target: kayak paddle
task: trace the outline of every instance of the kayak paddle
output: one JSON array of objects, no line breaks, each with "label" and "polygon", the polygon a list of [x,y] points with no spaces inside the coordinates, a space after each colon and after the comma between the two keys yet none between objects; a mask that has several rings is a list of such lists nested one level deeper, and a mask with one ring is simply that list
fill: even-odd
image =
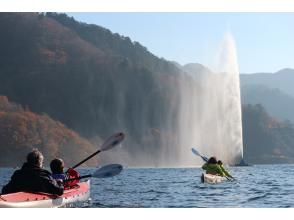
[{"label": "kayak paddle", "polygon": [[125,134],[121,132],[119,132],[109,137],[103,144],[98,151],[97,151],[80,162],[71,168],[73,169],[79,166],[93,157],[99,153],[103,151],[104,151],[108,150],[112,148],[118,144],[122,142],[125,136]]},{"label": "kayak paddle", "polygon": [[92,174],[86,175],[81,176],[77,178],[68,179],[64,180],[64,182],[76,180],[80,180],[81,179],[93,177],[96,178],[105,178],[112,177],[117,175],[123,170],[123,166],[119,164],[110,164],[102,167],[97,170]]},{"label": "kayak paddle", "polygon": [[193,148],[191,149],[194,154],[201,157],[203,161],[208,162],[208,158],[204,156],[203,156],[195,149]]}]

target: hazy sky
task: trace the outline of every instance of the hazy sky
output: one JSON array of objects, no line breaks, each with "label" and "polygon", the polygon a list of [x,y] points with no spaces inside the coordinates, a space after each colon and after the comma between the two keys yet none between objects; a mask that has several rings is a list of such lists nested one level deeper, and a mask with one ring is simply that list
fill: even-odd
[{"label": "hazy sky", "polygon": [[73,16],[76,20],[99,25],[110,30],[111,32],[130,37],[132,41],[137,41],[148,49],[152,53],[157,56],[170,60],[176,61],[183,65],[187,63],[200,63],[209,67],[213,67],[217,51],[221,43],[226,32],[230,31],[234,38],[236,43],[239,66],[241,73],[269,72],[275,72],[283,68],[294,68],[294,13],[234,13],[216,12],[206,13],[202,12],[192,13],[185,12],[179,13],[147,13],[121,13],[117,12],[113,13],[104,12],[94,13],[85,13],[66,13],[70,16]]}]

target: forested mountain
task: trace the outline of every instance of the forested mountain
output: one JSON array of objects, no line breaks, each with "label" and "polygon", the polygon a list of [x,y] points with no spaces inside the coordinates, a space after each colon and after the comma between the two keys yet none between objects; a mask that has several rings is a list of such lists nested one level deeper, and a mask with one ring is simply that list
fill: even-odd
[{"label": "forested mountain", "polygon": [[121,36],[101,27],[78,22],[63,14],[49,13],[45,14],[31,13],[0,13],[0,30],[5,30],[0,37],[0,94],[5,95],[11,100],[24,106],[28,106],[32,111],[40,114],[44,112],[54,119],[58,120],[88,139],[103,139],[118,131],[123,131],[129,134],[126,146],[130,152],[140,151],[150,155],[156,155],[157,148],[154,142],[158,143],[158,138],[154,136],[154,130],[164,130],[175,127],[176,118],[166,117],[177,113],[170,106],[175,105],[175,100],[169,97],[177,97],[174,90],[177,86],[180,70],[172,63],[156,57],[138,43],[132,41],[127,37]]},{"label": "forested mountain", "polygon": [[[8,154],[13,149],[22,153],[28,149],[29,145],[36,145],[45,151],[52,148],[45,154],[52,158],[57,151],[57,145],[64,152],[68,153],[68,146],[72,146],[72,154],[81,157],[94,148],[89,141],[101,140],[118,131],[124,131],[127,135],[124,146],[130,153],[132,161],[142,161],[149,154],[149,160],[161,161],[160,153],[168,156],[169,151],[162,152],[158,147],[163,141],[165,145],[177,147],[176,129],[179,124],[177,109],[182,100],[176,91],[180,86],[180,82],[184,81],[188,87],[193,87],[192,80],[203,74],[211,74],[211,71],[200,64],[189,64],[182,67],[174,62],[158,58],[139,43],[99,26],[78,22],[64,14],[50,13],[0,13],[0,27],[2,31],[0,37],[0,95],[8,97],[9,100],[31,111],[27,111],[20,108],[16,113],[11,110],[3,110],[2,115],[14,114],[13,121],[21,121],[25,119],[27,126],[38,122],[41,127],[37,129],[46,132],[47,123],[52,124],[56,132],[68,136],[72,135],[69,141],[64,143],[57,137],[53,136],[47,137],[54,143],[50,145],[40,142],[41,136],[30,134],[36,142],[30,142],[31,138],[24,135],[22,142],[0,140],[0,148],[5,150],[0,165],[8,163],[4,155]],[[289,131],[287,141],[282,138],[279,132],[273,133],[269,126],[259,127],[263,133],[258,138],[267,138],[264,133],[272,135],[273,139],[272,144],[259,146],[257,134],[249,130],[251,123],[261,123],[266,112],[250,106],[248,115],[245,108],[243,116],[245,140],[245,155],[249,162],[257,163],[263,156],[261,148],[280,149],[280,154],[285,156],[288,151],[294,151],[291,147],[291,124],[282,124],[276,128],[280,131],[286,126]],[[255,121],[251,122],[250,118],[254,112],[263,112],[255,117]],[[144,152],[144,157],[140,158],[133,156],[137,152]],[[274,156],[272,161],[262,158],[262,162],[268,161],[272,162],[280,161]],[[72,164],[78,158],[68,158],[67,162]],[[12,134],[2,129],[5,138]],[[277,151],[269,150],[269,155],[275,155]],[[276,144],[278,139],[282,143],[281,148]],[[17,123],[10,123],[15,125],[14,129],[18,130]],[[80,139],[83,144],[76,144]],[[284,162],[292,161],[285,158]],[[175,158],[171,157],[171,163]]]},{"label": "forested mountain", "polygon": [[[21,105],[7,101],[9,100],[4,96],[0,96],[0,164],[2,166],[21,166],[26,159],[25,158],[28,152],[33,148],[37,148],[41,150],[45,157],[44,164],[48,166],[51,160],[57,157],[63,158],[67,166],[71,166],[75,164],[86,157],[94,151],[96,147],[88,141],[80,137],[77,133],[72,131],[61,123],[52,119],[47,114],[38,115],[27,109],[24,109]],[[95,159],[88,161],[87,165],[93,165],[97,164],[97,159]]]},{"label": "forested mountain", "polygon": [[287,68],[276,72],[277,73],[262,73],[242,74],[240,76],[240,80],[241,86],[250,85],[259,85],[264,86],[268,88],[274,88],[278,89],[287,94],[293,97],[294,97],[294,89],[293,85],[294,77],[294,69]]},{"label": "forested mountain", "polygon": [[[2,30],[8,30],[1,34],[0,39],[0,78],[0,93],[7,95],[10,99],[23,105],[28,105],[32,111],[41,113],[45,112],[87,137],[91,137],[97,134],[107,135],[121,127],[119,120],[125,120],[131,123],[138,123],[134,120],[132,121],[127,118],[133,111],[140,112],[141,103],[152,101],[150,108],[154,109],[148,119],[151,123],[150,127],[156,126],[157,120],[165,111],[163,104],[167,102],[160,90],[170,83],[178,70],[174,65],[166,61],[156,58],[138,43],[131,42],[129,38],[113,34],[108,30],[95,25],[89,25],[75,21],[63,14],[50,13],[46,15],[34,13],[0,13],[0,26]],[[128,102],[122,111],[122,115],[115,115],[121,103],[132,101],[132,106]],[[121,99],[121,93],[123,89],[126,101]],[[136,125],[129,124],[130,129]],[[139,84],[142,80],[145,84]]]},{"label": "forested mountain", "polygon": [[293,124],[289,121],[282,122],[268,115],[264,108],[260,105],[244,105],[242,109],[243,119],[243,133],[244,155],[245,160],[251,163],[294,163],[294,153],[293,149],[294,137],[294,129]]},{"label": "forested mountain", "polygon": [[290,120],[294,122],[294,89],[293,85],[294,79],[294,69],[283,69],[275,73],[266,73],[244,74],[240,75],[241,88],[242,104],[262,104],[269,113],[273,116],[278,118],[282,120]]},{"label": "forested mountain", "polygon": [[243,104],[259,104],[263,105],[267,112],[271,115],[281,120],[289,120],[294,122],[294,96],[289,95],[280,89],[276,88],[272,88],[262,85],[256,85],[244,85],[241,90],[241,96]]}]

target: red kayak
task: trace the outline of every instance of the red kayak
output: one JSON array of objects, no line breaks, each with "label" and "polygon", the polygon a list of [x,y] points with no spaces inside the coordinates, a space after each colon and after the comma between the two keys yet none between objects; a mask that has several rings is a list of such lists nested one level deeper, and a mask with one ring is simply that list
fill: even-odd
[{"label": "red kayak", "polygon": [[90,180],[84,182],[80,182],[71,188],[64,191],[63,195],[59,196],[45,193],[34,193],[20,192],[2,195],[0,195],[0,208],[44,208],[63,207],[69,204],[79,202],[83,202],[88,200],[90,196]]}]

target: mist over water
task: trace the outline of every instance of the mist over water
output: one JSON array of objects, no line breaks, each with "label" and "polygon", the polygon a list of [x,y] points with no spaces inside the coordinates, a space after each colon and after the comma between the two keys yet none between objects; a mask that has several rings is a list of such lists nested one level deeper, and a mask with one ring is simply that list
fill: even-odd
[{"label": "mist over water", "polygon": [[188,150],[193,146],[206,156],[215,156],[228,164],[234,164],[239,163],[243,155],[242,127],[240,93],[239,72],[235,44],[233,38],[230,34],[226,34],[222,43],[218,57],[218,64],[215,73],[199,73],[192,78],[195,79],[191,82],[183,81],[179,89],[181,96],[181,101],[179,105],[179,123],[180,145],[179,149],[182,163],[190,166],[196,159],[190,157]]},{"label": "mist over water", "polygon": [[[239,71],[235,43],[233,38],[230,34],[226,34],[220,48],[218,55],[217,68],[212,72],[205,69],[198,71],[179,72],[175,78],[169,81],[168,87],[162,88],[160,76],[156,79],[165,103],[162,112],[153,112],[152,106],[145,102],[134,112],[134,116],[136,131],[140,131],[141,139],[135,144],[134,132],[126,130],[127,140],[122,147],[115,150],[111,154],[112,161],[119,162],[130,166],[161,167],[182,167],[200,165],[204,162],[201,159],[191,153],[191,147],[198,149],[203,155],[210,156],[215,156],[227,164],[234,164],[239,163],[243,156],[242,124],[241,113]],[[157,126],[151,127],[147,118],[151,115],[156,115],[156,122]],[[131,148],[131,145],[136,146]]]}]

